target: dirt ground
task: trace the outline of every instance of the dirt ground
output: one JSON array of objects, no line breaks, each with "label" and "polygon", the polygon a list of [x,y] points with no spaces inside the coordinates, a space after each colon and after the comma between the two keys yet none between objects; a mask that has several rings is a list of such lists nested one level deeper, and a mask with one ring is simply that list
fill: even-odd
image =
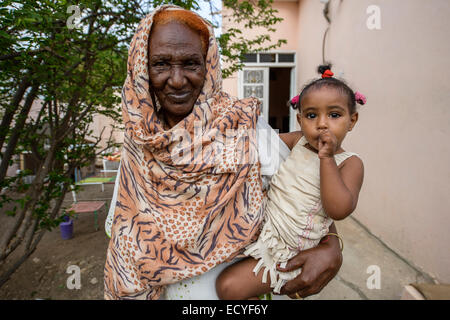
[{"label": "dirt ground", "polygon": [[[73,238],[63,241],[59,227],[45,234],[34,253],[25,261],[0,290],[0,299],[14,299],[27,300],[31,299],[72,300],[103,299],[103,271],[109,239],[105,233],[104,225],[107,214],[106,206],[99,213],[99,230],[95,231],[93,214],[84,213],[79,215],[74,221],[74,229]],[[114,184],[105,184],[105,189],[103,193],[100,185],[91,185],[85,186],[77,194],[77,201],[90,200],[105,201],[109,209]],[[69,289],[67,285],[68,280],[71,285],[74,272],[66,273],[71,265],[78,266],[80,271],[81,289]],[[64,204],[67,208],[74,202],[70,193],[65,198]]]}]

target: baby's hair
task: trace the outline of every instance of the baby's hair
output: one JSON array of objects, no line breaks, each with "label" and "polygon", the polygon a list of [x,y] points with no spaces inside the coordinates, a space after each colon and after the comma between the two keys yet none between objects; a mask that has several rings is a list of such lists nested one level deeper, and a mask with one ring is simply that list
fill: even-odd
[{"label": "baby's hair", "polygon": [[305,85],[302,90],[298,98],[293,101],[291,100],[289,103],[293,109],[297,109],[301,112],[301,106],[302,100],[309,91],[321,89],[323,87],[328,87],[333,88],[337,90],[342,94],[347,97],[349,111],[352,115],[356,110],[356,102],[355,94],[351,88],[342,80],[326,75],[330,74],[332,75],[331,68],[331,64],[327,64],[325,65],[320,65],[317,70],[321,75],[325,75],[318,79],[312,81]]}]

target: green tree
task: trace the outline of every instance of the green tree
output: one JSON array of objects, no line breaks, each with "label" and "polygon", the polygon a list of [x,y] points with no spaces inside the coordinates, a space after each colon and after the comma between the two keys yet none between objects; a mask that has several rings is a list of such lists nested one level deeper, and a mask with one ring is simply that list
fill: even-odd
[{"label": "green tree", "polygon": [[[59,225],[64,197],[72,188],[72,178],[75,168],[88,165],[90,159],[103,151],[98,146],[101,139],[107,139],[107,148],[113,144],[111,137],[93,136],[89,126],[95,114],[102,114],[120,123],[120,91],[127,73],[126,66],[129,44],[138,23],[152,7],[165,3],[173,3],[188,9],[201,9],[197,1],[82,0],[78,1],[50,0],[0,1],[0,113],[2,117],[0,125],[0,205],[2,212],[10,215],[13,222],[7,229],[1,231],[0,246],[0,288],[10,276],[34,251],[45,232]],[[232,9],[234,19],[244,23],[249,27],[255,26],[264,27],[269,32],[274,31],[273,26],[280,21],[270,7],[272,0],[248,1],[236,1],[226,0],[223,5]],[[263,46],[270,38],[267,34],[252,40],[243,38],[240,30],[229,30],[218,37],[223,56],[231,66],[223,72],[226,77],[240,67],[242,55],[247,52],[268,49]],[[13,177],[7,176],[7,169],[22,151],[31,152],[38,169],[32,182],[28,183],[24,177],[29,172],[23,172]],[[217,24],[217,10],[209,0],[202,3],[209,6],[213,23]],[[31,105],[40,101],[40,108],[36,117],[30,117]],[[96,141],[90,144],[85,143],[88,137]],[[8,260],[13,252],[17,252],[13,261]]]},{"label": "green tree", "polygon": [[[278,10],[272,9],[273,0],[252,0],[248,1],[236,0],[223,0],[223,7],[230,9],[231,13],[227,18],[232,20],[235,23],[239,23],[244,29],[233,27],[228,29],[218,37],[223,62],[228,66],[223,71],[224,78],[226,78],[236,71],[243,67],[243,58],[246,53],[270,51],[279,47],[287,42],[284,38],[272,44],[270,34],[276,32],[275,25],[283,20],[276,16]],[[258,28],[260,32],[255,38],[249,39],[244,31],[253,28]],[[213,6],[211,8],[213,18],[216,11]]]}]

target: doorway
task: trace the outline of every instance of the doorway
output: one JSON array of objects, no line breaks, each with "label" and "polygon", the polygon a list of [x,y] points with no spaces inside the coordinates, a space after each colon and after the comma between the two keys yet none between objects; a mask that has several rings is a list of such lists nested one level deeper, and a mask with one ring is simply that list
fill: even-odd
[{"label": "doorway", "polygon": [[296,129],[296,112],[287,105],[290,98],[296,94],[296,70],[295,53],[285,52],[280,52],[276,53],[254,53],[246,54],[243,60],[245,66],[238,74],[238,98],[257,97],[261,102],[261,114],[271,126],[273,128],[281,133],[289,132]]},{"label": "doorway", "polygon": [[285,133],[290,131],[290,107],[288,103],[290,99],[291,77],[291,68],[282,68],[274,67],[269,69],[269,100],[268,121],[271,127],[276,130],[278,129],[280,133]]}]

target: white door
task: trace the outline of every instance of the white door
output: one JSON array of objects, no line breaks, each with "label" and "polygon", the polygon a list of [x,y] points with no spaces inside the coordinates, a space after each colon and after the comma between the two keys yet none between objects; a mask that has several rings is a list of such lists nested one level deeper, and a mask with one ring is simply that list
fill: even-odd
[{"label": "white door", "polygon": [[239,98],[256,97],[261,101],[261,114],[268,122],[269,107],[268,103],[269,99],[269,67],[244,67],[239,73],[239,88],[238,92]]}]

